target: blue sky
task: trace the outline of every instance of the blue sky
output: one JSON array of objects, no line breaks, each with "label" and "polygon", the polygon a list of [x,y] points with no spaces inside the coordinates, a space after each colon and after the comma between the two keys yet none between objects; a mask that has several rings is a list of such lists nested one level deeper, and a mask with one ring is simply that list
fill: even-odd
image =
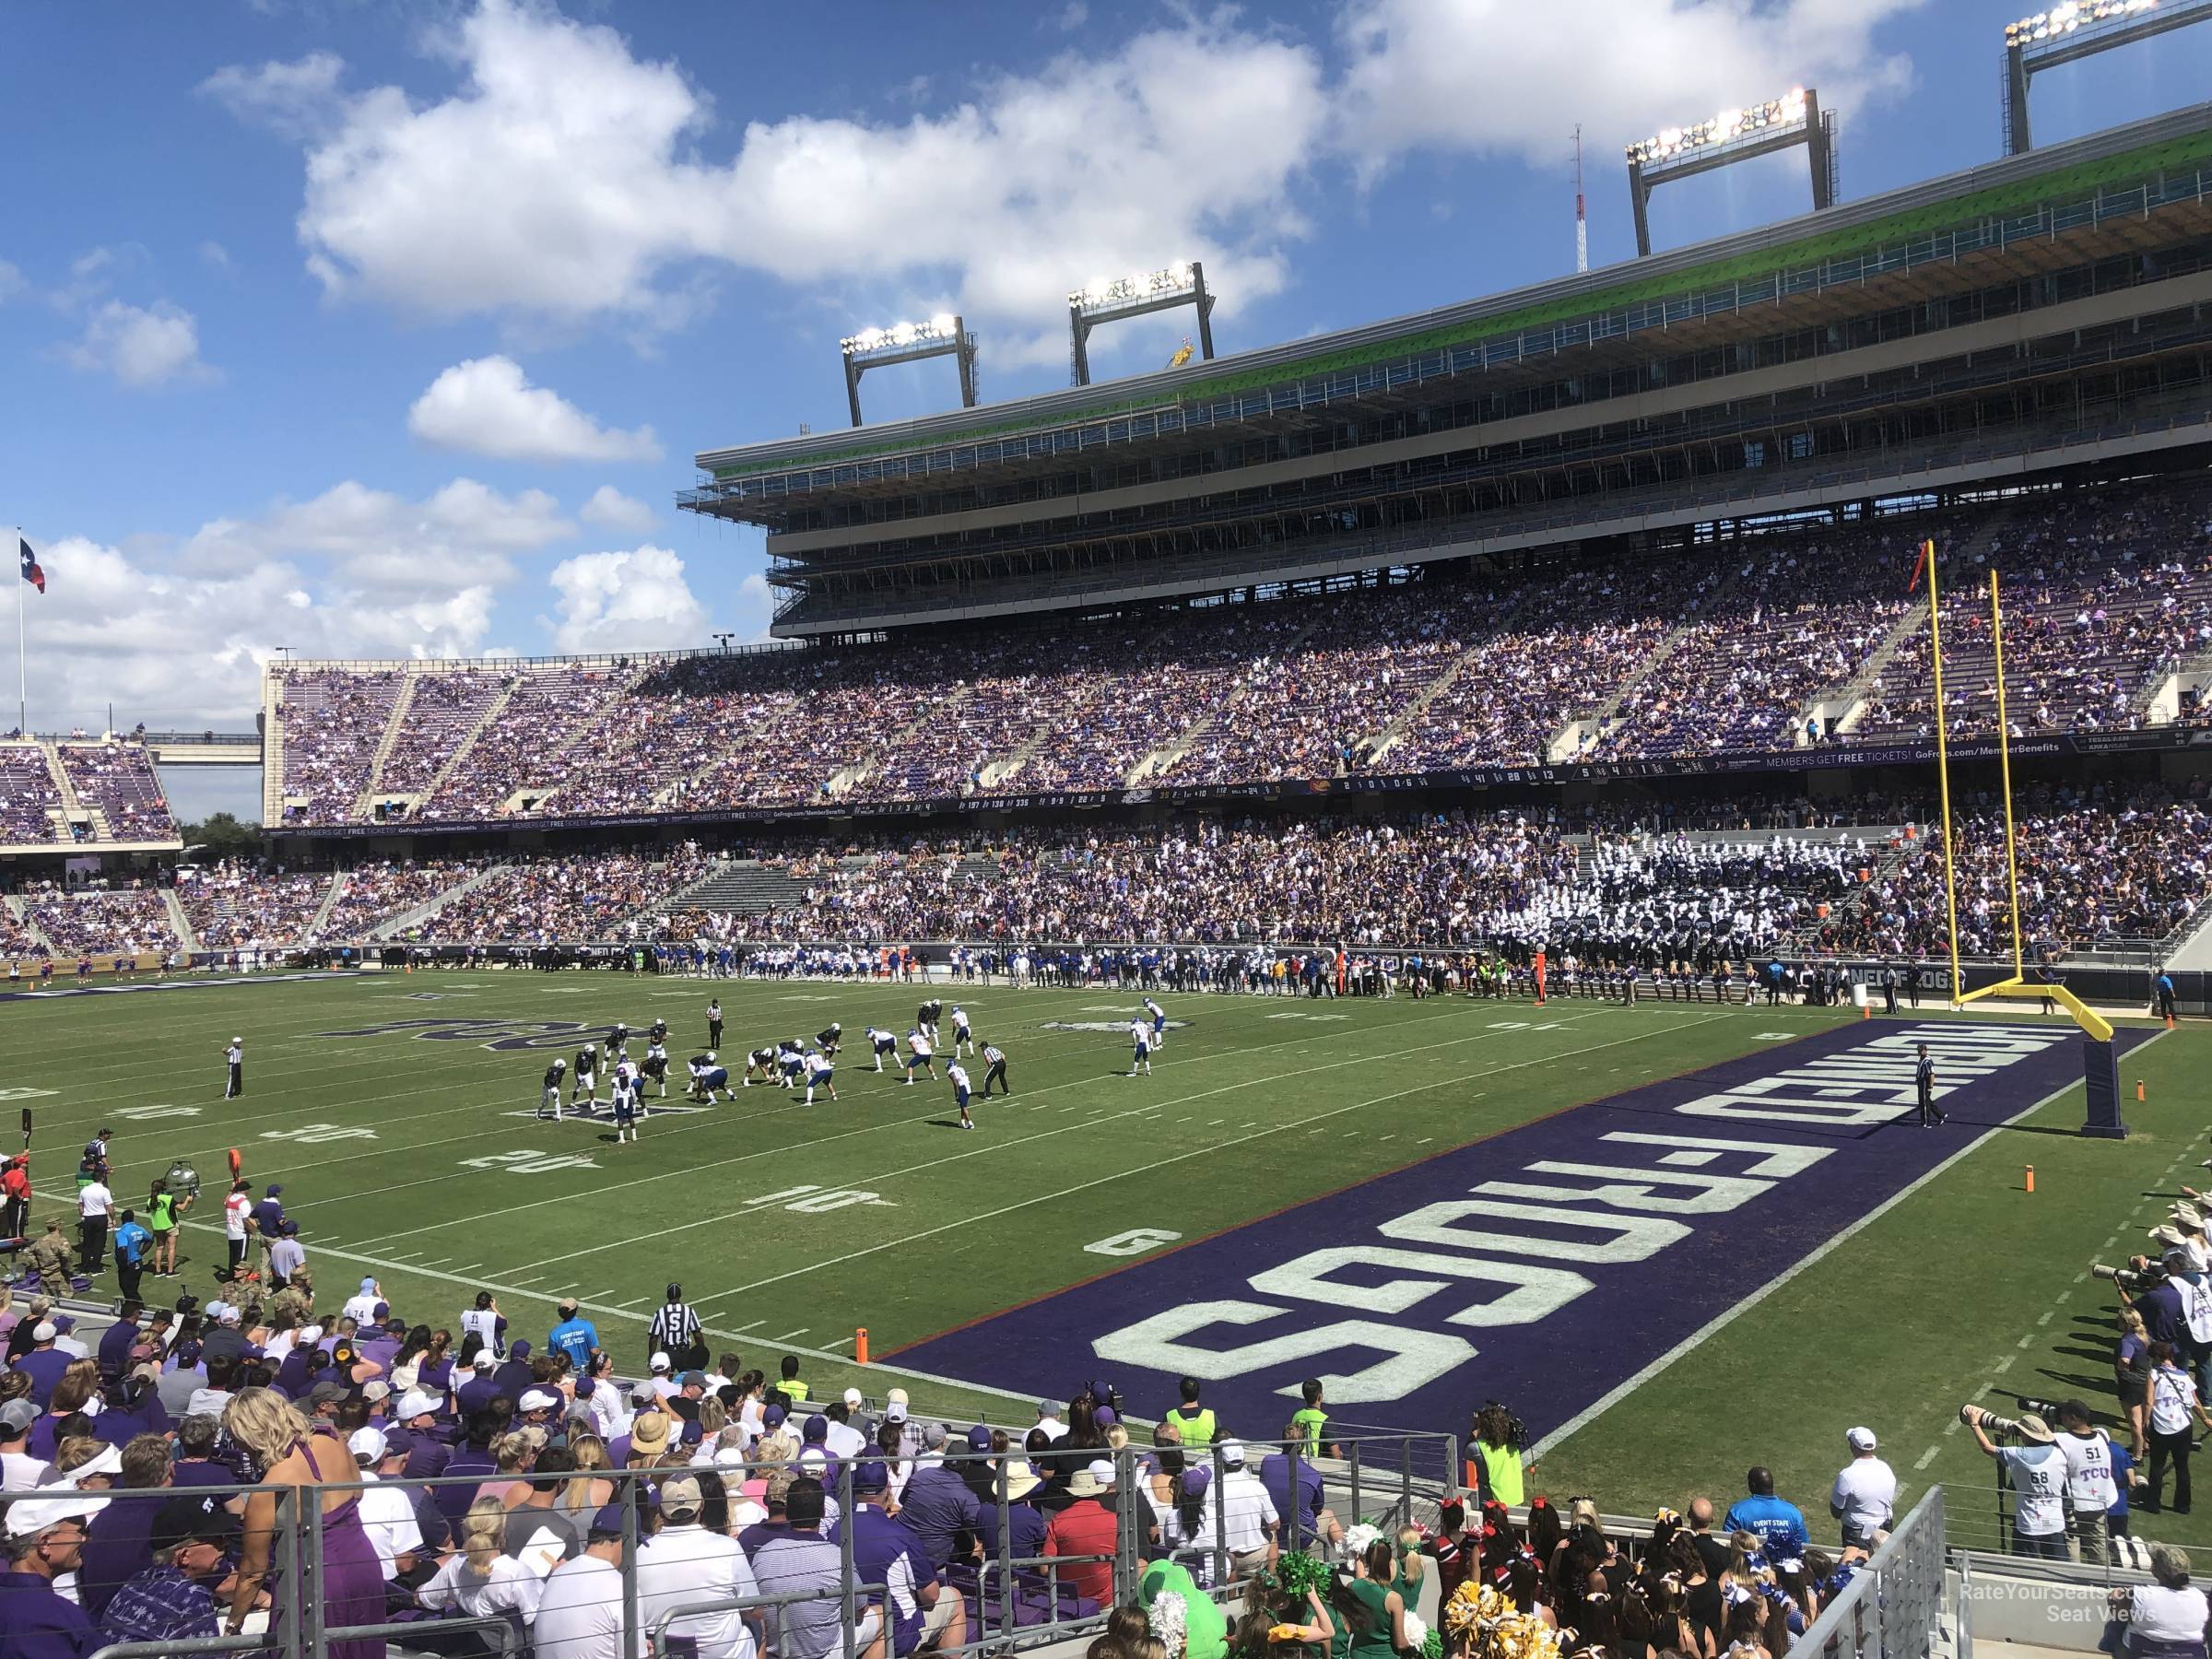
[{"label": "blue sky", "polygon": [[[1226,351],[1507,288],[1571,268],[1571,130],[1584,124],[1594,265],[1633,252],[1619,146],[1653,128],[1807,83],[1841,111],[1842,191],[1854,197],[1995,156],[2001,6],[1972,0],[1359,0],[1212,10],[1095,4],[780,7],[235,0],[157,8],[90,1],[14,10],[4,77],[16,159],[0,229],[0,342],[7,389],[0,523],[20,522],[47,563],[51,592],[30,601],[32,724],[84,725],[251,721],[258,665],[278,645],[322,655],[681,646],[767,625],[757,539],[674,512],[694,450],[843,422],[836,340],[855,326],[958,308],[981,333],[986,400],[1065,384],[1064,291],[1088,278],[1202,254],[1222,295],[1216,338]],[[2179,104],[2212,83],[2212,28],[2043,76],[2034,112],[2044,142]],[[1803,159],[1794,154],[1662,191],[1653,206],[1661,241],[1683,241],[1802,210]],[[953,375],[943,362],[870,374],[868,413],[881,419],[949,406]],[[1188,324],[1169,316],[1094,337],[1100,377],[1161,363]]]}]

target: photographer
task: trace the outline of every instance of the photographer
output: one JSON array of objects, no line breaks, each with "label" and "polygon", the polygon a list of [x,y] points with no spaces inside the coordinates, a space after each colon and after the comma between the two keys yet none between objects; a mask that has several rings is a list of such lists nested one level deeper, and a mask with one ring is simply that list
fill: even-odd
[{"label": "photographer", "polygon": [[2158,1513],[2161,1510],[2164,1472],[2170,1458],[2175,1470],[2173,1512],[2186,1514],[2191,1509],[2190,1459],[2193,1418],[2212,1430],[2212,1415],[2207,1415],[2191,1374],[2181,1366],[2170,1343],[2154,1340],[2150,1347],[2150,1448],[2147,1476],[2147,1496],[2136,1505],[2146,1513]]},{"label": "photographer", "polygon": [[2109,1559],[2107,1515],[2120,1498],[2110,1441],[2093,1426],[2087,1406],[2078,1400],[2066,1400],[2057,1409],[2061,1431],[2056,1443],[2066,1465],[2066,1496],[2081,1562],[2102,1565]]},{"label": "photographer", "polygon": [[[2015,1492],[2013,1554],[2062,1561],[2068,1560],[2065,1499],[2068,1464],[2055,1443],[2056,1436],[2041,1417],[2031,1412],[2014,1419],[2004,1419],[1976,1406],[1962,1406],[1959,1416],[1983,1452],[1993,1457],[2010,1477]],[[2000,1446],[1990,1438],[1991,1429],[2026,1442],[2019,1446]]]}]

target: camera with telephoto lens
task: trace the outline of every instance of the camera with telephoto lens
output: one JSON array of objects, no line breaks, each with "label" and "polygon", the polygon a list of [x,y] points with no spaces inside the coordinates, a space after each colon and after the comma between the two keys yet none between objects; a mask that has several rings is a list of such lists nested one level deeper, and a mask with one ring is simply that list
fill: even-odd
[{"label": "camera with telephoto lens", "polygon": [[2052,1400],[2024,1395],[2015,1395],[2022,1413],[2035,1415],[2044,1419],[2047,1424],[2054,1424],[2060,1413],[2059,1403]]},{"label": "camera with telephoto lens", "polygon": [[2146,1261],[2142,1267],[2118,1267],[2094,1263],[2090,1269],[2091,1277],[2113,1283],[2120,1288],[2130,1291],[2150,1290],[2165,1281],[2167,1276],[2161,1265]]}]

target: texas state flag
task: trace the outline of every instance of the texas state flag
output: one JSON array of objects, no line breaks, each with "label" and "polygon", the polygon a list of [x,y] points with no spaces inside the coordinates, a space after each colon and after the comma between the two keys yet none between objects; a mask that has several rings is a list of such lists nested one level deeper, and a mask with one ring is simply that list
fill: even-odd
[{"label": "texas state flag", "polygon": [[20,574],[22,581],[32,585],[42,594],[47,587],[45,575],[27,540],[18,536]]}]

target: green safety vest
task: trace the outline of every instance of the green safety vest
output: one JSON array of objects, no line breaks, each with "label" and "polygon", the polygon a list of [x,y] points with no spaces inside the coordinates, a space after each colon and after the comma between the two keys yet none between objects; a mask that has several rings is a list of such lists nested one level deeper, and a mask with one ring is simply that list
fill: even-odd
[{"label": "green safety vest", "polygon": [[1200,1408],[1192,1414],[1187,1407],[1179,1406],[1170,1414],[1182,1437],[1182,1443],[1186,1447],[1203,1448],[1210,1445],[1217,1434],[1217,1419],[1211,1408]]},{"label": "green safety vest", "polygon": [[1481,1460],[1490,1494],[1496,1501],[1509,1508],[1519,1507],[1524,1501],[1524,1472],[1520,1450],[1510,1446],[1494,1447],[1477,1439],[1475,1445],[1476,1453]]}]

